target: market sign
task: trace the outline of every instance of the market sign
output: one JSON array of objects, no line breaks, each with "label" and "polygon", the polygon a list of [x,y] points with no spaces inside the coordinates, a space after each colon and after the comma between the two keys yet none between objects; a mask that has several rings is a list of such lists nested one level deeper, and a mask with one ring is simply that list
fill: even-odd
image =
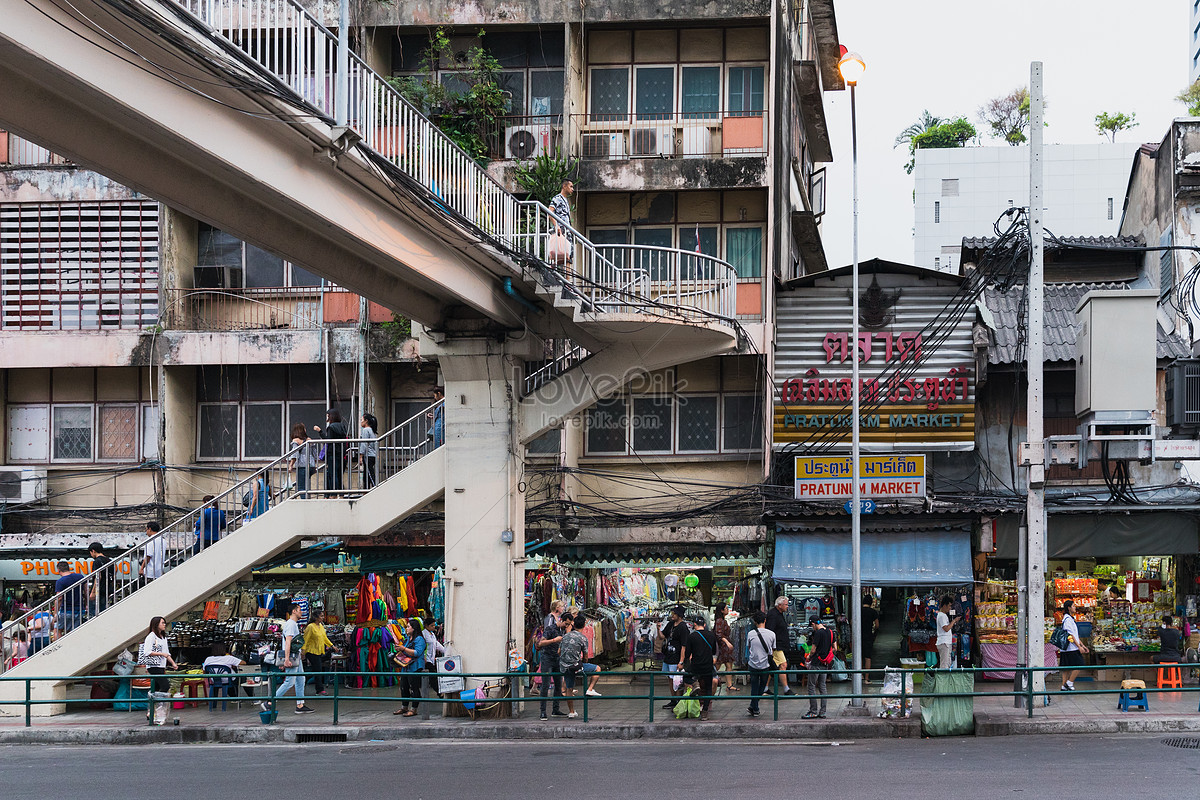
[{"label": "market sign", "polygon": [[[854,337],[849,316],[849,274],[813,280],[813,284],[780,294],[778,303],[773,434],[775,447],[848,445],[851,436],[853,397],[859,395],[861,441],[879,450],[940,449],[969,449],[974,446],[975,407],[973,323],[975,314],[950,315],[948,311],[959,300],[956,276],[931,276],[881,271],[860,297],[860,332]],[[855,358],[860,366],[857,386],[851,375]]]},{"label": "market sign", "polygon": [[[61,574],[57,568],[58,561],[63,560],[67,561],[71,571],[85,575],[91,572],[92,558],[66,558],[32,558],[24,559],[0,560],[0,580],[15,581],[55,581]],[[129,578],[134,577],[134,567],[127,558],[117,564],[118,577]]]},{"label": "market sign", "polygon": [[[864,498],[924,498],[926,490],[925,455],[892,455],[864,455],[859,458],[860,496]],[[795,460],[795,499],[812,501],[849,499],[852,495],[851,462],[850,457],[828,456],[797,456]]]}]

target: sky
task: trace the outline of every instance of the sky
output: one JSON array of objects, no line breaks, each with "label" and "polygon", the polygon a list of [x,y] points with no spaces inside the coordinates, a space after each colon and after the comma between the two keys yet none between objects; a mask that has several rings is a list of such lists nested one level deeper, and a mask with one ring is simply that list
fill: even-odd
[{"label": "sky", "polygon": [[[1135,113],[1139,126],[1119,134],[1117,141],[1160,142],[1174,118],[1187,115],[1184,106],[1173,98],[1188,86],[1191,0],[1051,0],[986,3],[977,0],[898,2],[883,0],[835,0],[839,42],[864,58],[867,69],[857,88],[859,155],[859,259],[881,258],[906,263],[913,263],[913,179],[903,168],[909,156],[905,145],[893,148],[894,138],[926,109],[938,117],[966,116],[979,129],[978,108],[987,100],[1028,84],[1032,61],[1042,61],[1046,112],[1045,144],[1086,144],[1104,141],[1095,131],[1094,116],[1102,111]],[[825,107],[835,162],[828,166],[826,208],[821,234],[830,267],[849,265],[852,254],[852,186],[849,91],[825,92]],[[985,137],[984,144],[1003,144]]]}]

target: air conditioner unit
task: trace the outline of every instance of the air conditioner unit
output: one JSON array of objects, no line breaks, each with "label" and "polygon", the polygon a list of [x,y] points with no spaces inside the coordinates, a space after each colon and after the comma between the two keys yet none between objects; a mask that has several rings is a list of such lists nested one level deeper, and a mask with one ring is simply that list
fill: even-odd
[{"label": "air conditioner unit", "polygon": [[1200,359],[1178,359],[1166,370],[1165,381],[1165,389],[1166,423],[1177,433],[1195,432],[1200,429]]},{"label": "air conditioner unit", "polygon": [[624,138],[622,133],[584,133],[582,137],[582,149],[584,158],[603,159],[619,159],[625,157]]},{"label": "air conditioner unit", "polygon": [[681,155],[686,158],[694,158],[719,154],[720,150],[719,144],[714,146],[715,130],[720,125],[715,120],[711,123],[699,122],[690,122],[685,124],[681,131],[681,137],[679,141]]},{"label": "air conditioner unit", "polygon": [[506,134],[506,151],[509,158],[517,160],[528,160],[550,152],[550,128],[548,124],[544,126],[514,126],[507,129]]},{"label": "air conditioner unit", "polygon": [[632,129],[630,134],[631,144],[631,154],[635,156],[649,156],[668,157],[674,155],[674,143],[672,131],[669,127],[646,127]]},{"label": "air conditioner unit", "polygon": [[0,466],[0,504],[37,503],[46,501],[46,492],[47,473],[46,468],[14,466]]}]

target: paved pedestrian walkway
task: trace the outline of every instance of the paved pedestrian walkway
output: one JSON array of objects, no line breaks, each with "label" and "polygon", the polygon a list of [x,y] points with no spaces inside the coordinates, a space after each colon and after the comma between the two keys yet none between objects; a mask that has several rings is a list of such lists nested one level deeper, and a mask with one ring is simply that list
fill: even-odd
[{"label": "paved pedestrian walkway", "polygon": [[[760,718],[747,716],[747,687],[715,699],[707,722],[674,719],[661,698],[654,703],[654,722],[650,722],[649,680],[644,676],[606,678],[599,687],[604,696],[588,698],[586,723],[583,718],[583,698],[575,699],[579,718],[555,717],[540,722],[538,697],[519,703],[512,717],[487,704],[471,719],[459,707],[444,710],[441,703],[427,703],[432,719],[396,717],[392,712],[399,707],[398,687],[359,690],[339,687],[336,727],[332,696],[307,700],[318,713],[295,716],[293,698],[280,701],[277,723],[269,726],[261,722],[257,705],[247,700],[210,711],[206,700],[170,711],[167,727],[149,727],[144,711],[90,710],[76,705],[65,715],[33,718],[31,727],[25,728],[23,716],[0,716],[0,742],[82,742],[336,740],[427,738],[631,738],[660,737],[855,739],[920,736],[920,685],[908,719],[878,719],[881,706],[880,685],[867,686],[866,715],[848,706],[849,682],[831,684],[827,719],[803,720],[809,701],[795,697],[779,697],[776,720],[774,698],[763,697]],[[974,698],[976,735],[1005,735],[1029,733],[1200,731],[1200,691],[1148,691],[1149,711],[1118,711],[1116,694],[1088,694],[1088,688],[1115,689],[1117,685],[1080,682],[1078,693],[1054,693],[1049,705],[1036,705],[1032,717],[1009,696]],[[976,692],[1002,692],[1011,689],[1011,683],[978,681]],[[86,685],[71,687],[70,698],[86,698]]]}]

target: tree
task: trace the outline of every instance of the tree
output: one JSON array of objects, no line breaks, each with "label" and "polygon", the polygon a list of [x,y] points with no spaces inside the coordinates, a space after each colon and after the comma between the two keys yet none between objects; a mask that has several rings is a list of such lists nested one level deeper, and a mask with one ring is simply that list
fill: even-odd
[{"label": "tree", "polygon": [[1120,111],[1112,115],[1105,112],[1095,115],[1095,126],[1099,135],[1108,136],[1111,142],[1115,142],[1115,137],[1118,132],[1132,128],[1140,124],[1135,121],[1136,113],[1127,115]]},{"label": "tree", "polygon": [[1200,81],[1199,79],[1174,98],[1186,105],[1189,116],[1196,117],[1200,117]]},{"label": "tree", "polygon": [[560,191],[564,180],[573,179],[580,159],[571,159],[562,155],[559,150],[553,154],[545,153],[540,154],[530,161],[517,164],[514,175],[515,182],[532,197],[544,205],[549,205],[551,199]]},{"label": "tree", "polygon": [[965,147],[966,143],[976,138],[978,134],[974,126],[962,116],[942,123],[912,137],[909,142],[910,159],[905,168],[907,173],[911,174],[915,166],[915,151],[919,149],[936,149]]},{"label": "tree", "polygon": [[911,142],[912,138],[915,136],[928,131],[947,121],[935,116],[931,115],[928,110],[924,110],[921,117],[918,121],[902,131],[895,139],[894,147]]},{"label": "tree", "polygon": [[978,111],[980,121],[990,128],[992,135],[1014,146],[1022,144],[1027,141],[1027,130],[1029,126],[1030,106],[1030,99],[1027,87],[1020,87],[1004,95],[989,99]]}]

